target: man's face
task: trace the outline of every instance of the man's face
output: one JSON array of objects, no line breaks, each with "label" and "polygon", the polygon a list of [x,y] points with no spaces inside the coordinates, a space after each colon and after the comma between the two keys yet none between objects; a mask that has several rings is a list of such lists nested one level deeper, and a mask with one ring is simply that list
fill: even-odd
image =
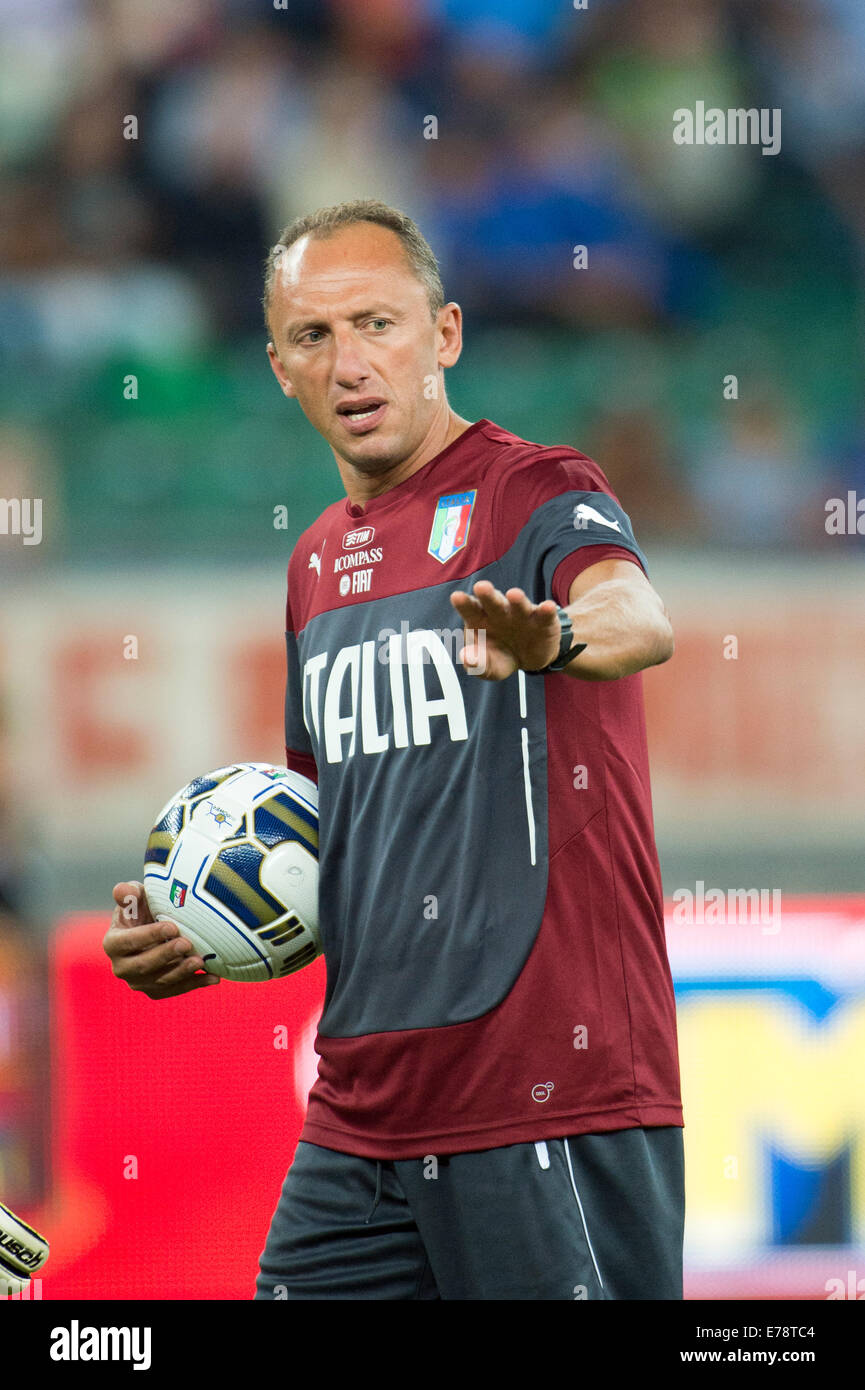
[{"label": "man's face", "polygon": [[417,452],[430,432],[438,415],[448,412],[439,370],[456,362],[460,351],[460,310],[449,304],[432,320],[426,288],[408,265],[400,239],[390,229],[371,223],[357,223],[322,239],[307,235],[284,252],[276,273],[270,315],[274,341],[267,346],[271,365],[286,396],[296,397],[309,421],[343,460],[368,477],[382,473]]}]

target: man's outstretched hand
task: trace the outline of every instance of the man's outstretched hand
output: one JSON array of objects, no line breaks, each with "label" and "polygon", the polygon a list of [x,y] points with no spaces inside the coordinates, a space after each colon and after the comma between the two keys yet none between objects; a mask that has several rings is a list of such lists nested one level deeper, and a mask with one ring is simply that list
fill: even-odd
[{"label": "man's outstretched hand", "polygon": [[534,605],[521,588],[511,588],[502,594],[489,580],[480,580],[473,587],[473,595],[457,590],[450,595],[451,604],[464,621],[466,644],[459,654],[467,672],[489,680],[503,680],[518,669],[538,671],[550,663],[559,653],[561,630],[557,604],[552,598]]},{"label": "man's outstretched hand", "polygon": [[[636,561],[609,557],[584,568],[570,583],[567,610],[572,620],[574,656],[560,669],[566,677],[594,681],[615,680],[669,660],[674,650],[673,630],[665,606]],[[561,626],[553,598],[534,605],[519,587],[501,593],[489,580],[478,581],[473,587],[473,596],[458,590],[450,595],[451,603],[465,623],[465,645],[460,654],[466,671],[490,680],[502,680],[518,669],[541,671],[557,657],[561,641]]]}]

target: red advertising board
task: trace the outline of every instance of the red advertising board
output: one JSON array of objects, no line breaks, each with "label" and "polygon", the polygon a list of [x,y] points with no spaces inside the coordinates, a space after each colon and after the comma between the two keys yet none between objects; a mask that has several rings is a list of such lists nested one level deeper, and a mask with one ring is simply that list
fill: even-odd
[{"label": "red advertising board", "polygon": [[306,1095],[314,1077],[311,1027],[320,1014],[324,983],[323,961],[265,989],[229,982],[173,1000],[151,1001],[115,979],[100,946],[108,918],[83,914],[67,919],[55,933],[52,960],[53,1193],[45,1208],[25,1215],[51,1242],[51,1254],[42,1274],[42,1298],[141,1299],[247,1299],[253,1296],[257,1262],[302,1123]]},{"label": "red advertising board", "polygon": [[[51,1113],[45,1146],[51,1174],[47,1199],[18,1213],[49,1238],[51,1250],[36,1296],[46,1299],[248,1300],[253,1296],[259,1255],[299,1133],[316,1063],[313,1041],[325,989],[322,960],[289,978],[256,987],[228,982],[176,999],[154,1003],[115,979],[101,948],[107,914],[66,917],[54,934],[51,955]],[[865,897],[760,899],[755,890],[714,890],[698,883],[667,906],[667,938],[677,997],[686,1141],[686,1298],[865,1298],[865,1193],[861,1163],[865,1125],[860,1077],[865,1023]]]}]

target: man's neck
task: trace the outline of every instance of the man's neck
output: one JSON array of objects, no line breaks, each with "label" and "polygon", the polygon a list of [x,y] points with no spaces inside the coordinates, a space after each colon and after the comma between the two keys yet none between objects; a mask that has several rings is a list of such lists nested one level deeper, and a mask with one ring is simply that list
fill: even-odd
[{"label": "man's neck", "polygon": [[390,490],[417,472],[458,438],[472,423],[449,409],[446,416],[436,420],[418,449],[383,473],[371,475],[365,474],[335,454],[338,469],[350,504],[363,505],[370,500]]}]

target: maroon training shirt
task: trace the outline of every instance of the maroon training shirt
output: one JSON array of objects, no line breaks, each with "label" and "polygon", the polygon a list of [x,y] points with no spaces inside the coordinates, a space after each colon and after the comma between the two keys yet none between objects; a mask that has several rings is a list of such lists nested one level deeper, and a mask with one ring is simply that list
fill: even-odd
[{"label": "maroon training shirt", "polygon": [[328,986],[316,1044],[321,1059],[301,1138],[326,1147],[374,1158],[403,1158],[474,1150],[581,1133],[682,1123],[673,989],[665,946],[660,878],[653,831],[641,674],[607,682],[518,673],[499,683],[470,677],[458,659],[464,632],[448,596],[482,578],[566,605],[571,582],[584,568],[612,555],[646,566],[626,517],[598,465],[572,448],[539,446],[481,419],[408,479],[362,506],[337,501],[298,540],[288,570],[286,748],[288,765],[318,780],[320,803],[320,912]]}]

